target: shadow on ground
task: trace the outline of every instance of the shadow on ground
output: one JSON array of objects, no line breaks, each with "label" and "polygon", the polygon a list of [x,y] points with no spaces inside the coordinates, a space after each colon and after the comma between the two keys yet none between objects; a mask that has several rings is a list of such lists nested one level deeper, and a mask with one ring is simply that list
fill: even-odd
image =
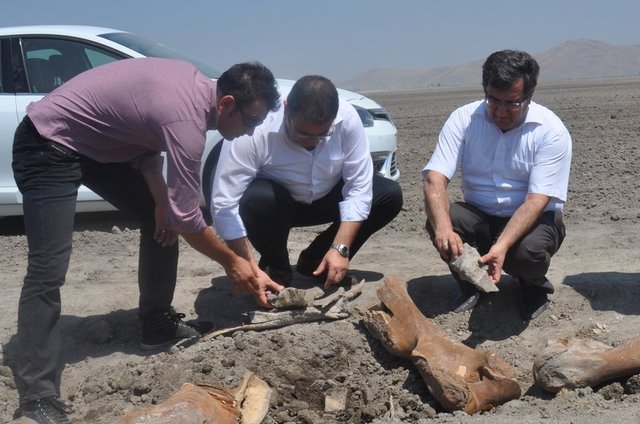
[{"label": "shadow on ground", "polygon": [[627,315],[640,315],[640,273],[600,272],[591,272],[573,275],[566,277],[562,284],[570,287],[589,301],[590,305],[593,310],[604,311],[613,311]]},{"label": "shadow on ground", "polygon": [[[500,292],[483,294],[475,307],[469,312],[461,314],[452,314],[451,309],[451,304],[460,294],[456,281],[449,275],[443,276],[427,276],[410,280],[407,284],[407,289],[410,296],[419,310],[426,316],[433,319],[456,319],[468,316],[468,329],[472,334],[461,342],[471,347],[475,347],[487,340],[500,341],[522,332],[530,324],[519,317],[520,288],[519,284],[508,276],[503,277],[499,286]],[[454,315],[444,317],[450,314]]]}]

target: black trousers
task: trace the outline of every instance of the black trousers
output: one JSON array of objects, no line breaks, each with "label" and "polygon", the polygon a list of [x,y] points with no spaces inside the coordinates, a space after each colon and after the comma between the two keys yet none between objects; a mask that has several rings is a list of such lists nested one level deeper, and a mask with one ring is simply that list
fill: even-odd
[{"label": "black trousers", "polygon": [[[330,247],[338,230],[340,223],[339,202],[343,201],[342,192],[343,182],[338,183],[326,196],[310,204],[297,203],[282,185],[267,179],[256,179],[249,185],[240,202],[239,210],[250,241],[261,256],[259,265],[263,268],[268,265],[276,269],[290,269],[290,264],[287,243],[291,228],[317,225],[330,223],[329,227],[321,232],[300,255],[306,260],[320,262]],[[395,182],[377,175],[373,179],[373,196],[371,210],[368,218],[363,223],[350,249],[350,259],[354,256],[371,235],[385,226],[399,213],[403,203],[402,193],[399,185]]]},{"label": "black trousers", "polygon": [[[553,293],[555,287],[545,278],[550,265],[551,258],[559,249],[565,237],[565,228],[561,212],[547,211],[542,214],[534,224],[528,233],[523,236],[507,253],[503,267],[504,271],[524,283],[543,288],[549,293]],[[459,234],[463,241],[476,248],[481,255],[486,254],[505,228],[510,218],[492,216],[484,213],[477,208],[467,203],[461,202],[455,202],[450,205],[450,214],[454,231]],[[436,237],[430,224],[427,220],[427,230],[432,240]]]},{"label": "black trousers", "polygon": [[178,258],[178,244],[164,248],[153,240],[155,203],[141,172],[126,164],[119,163],[105,164],[94,161],[40,136],[27,116],[16,130],[13,149],[13,171],[19,189],[23,196],[24,221],[28,247],[28,266],[20,297],[18,311],[17,347],[20,354],[16,359],[14,374],[22,403],[40,398],[59,395],[58,362],[60,347],[60,335],[59,320],[61,308],[60,287],[64,284],[71,254],[76,198],[80,184],[84,184],[117,208],[138,218],[141,222],[138,282],[140,294],[139,311],[141,318],[154,311],[168,310],[172,302],[176,281]]}]

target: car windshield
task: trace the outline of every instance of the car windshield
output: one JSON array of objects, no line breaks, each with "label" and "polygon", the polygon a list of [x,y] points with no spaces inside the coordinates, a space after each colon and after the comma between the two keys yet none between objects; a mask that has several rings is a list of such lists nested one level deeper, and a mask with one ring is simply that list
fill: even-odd
[{"label": "car windshield", "polygon": [[152,41],[130,33],[122,32],[110,33],[102,34],[99,36],[112,41],[138,52],[144,56],[183,60],[191,63],[197,67],[202,73],[213,79],[217,79],[222,74],[219,70],[200,60],[187,55],[160,43]]}]

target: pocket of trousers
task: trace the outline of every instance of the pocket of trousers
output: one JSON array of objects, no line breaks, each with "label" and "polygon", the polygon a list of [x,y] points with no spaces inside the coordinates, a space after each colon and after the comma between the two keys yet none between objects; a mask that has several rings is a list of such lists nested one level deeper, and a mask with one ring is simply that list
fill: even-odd
[{"label": "pocket of trousers", "polygon": [[73,150],[67,147],[49,140],[47,143],[47,151],[50,156],[54,159],[66,160],[70,160],[74,161],[79,159],[80,155]]}]

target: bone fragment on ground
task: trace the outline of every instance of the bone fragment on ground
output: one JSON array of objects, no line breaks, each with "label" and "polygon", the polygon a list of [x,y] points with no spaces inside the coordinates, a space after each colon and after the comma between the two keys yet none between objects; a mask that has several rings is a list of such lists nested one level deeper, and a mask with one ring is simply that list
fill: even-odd
[{"label": "bone fragment on ground", "polygon": [[450,338],[419,311],[407,293],[404,282],[396,278],[387,278],[377,292],[378,296],[386,310],[370,310],[364,313],[363,318],[365,325],[372,335],[380,341],[391,354],[406,358],[410,358],[419,371],[429,390],[436,400],[448,411],[463,410],[469,414],[490,409],[495,406],[520,397],[521,389],[515,378],[515,373],[512,367],[494,353],[486,351],[475,350]]},{"label": "bone fragment on ground", "polygon": [[268,298],[269,303],[276,308],[281,309],[290,309],[303,308],[309,306],[316,299],[323,296],[324,292],[320,287],[316,287],[304,290],[302,289],[292,287],[288,287],[278,293],[269,295]]},{"label": "bone fragment on ground", "polygon": [[573,389],[596,385],[623,377],[635,375],[640,372],[640,338],[634,338],[615,348],[597,341],[588,339],[563,339],[548,341],[547,347],[536,357],[533,367],[534,379],[539,386],[549,392],[556,393],[563,389]]},{"label": "bone fragment on ground", "polygon": [[[321,320],[334,320],[347,318],[352,315],[351,301],[362,293],[365,280],[351,287],[347,290],[338,290],[339,295],[332,294],[318,299],[316,295],[318,289],[324,294],[324,290],[317,288],[309,289],[309,293],[295,294],[295,304],[302,298],[309,302],[309,306],[295,307],[298,309],[267,311],[253,311],[249,313],[249,323],[234,327],[217,330],[205,335],[203,339],[209,339],[220,335],[232,333],[238,331],[260,330],[278,328],[295,324]],[[295,290],[306,292],[302,289]]]},{"label": "bone fragment on ground", "polygon": [[341,411],[346,409],[347,399],[349,394],[349,390],[345,387],[339,387],[335,387],[329,390],[325,396],[325,404],[324,408],[325,412],[330,412]]},{"label": "bone fragment on ground", "polygon": [[242,381],[238,387],[234,389],[223,388],[210,385],[185,383],[181,389],[165,401],[159,404],[132,410],[114,424],[245,424],[257,424],[261,423],[268,411],[272,391],[266,383],[252,373],[245,373]]},{"label": "bone fragment on ground", "polygon": [[464,249],[462,254],[449,263],[450,267],[458,274],[459,278],[470,283],[484,293],[499,291],[498,287],[490,279],[485,267],[481,267],[478,262],[480,256],[477,250],[466,243],[464,243]]}]

